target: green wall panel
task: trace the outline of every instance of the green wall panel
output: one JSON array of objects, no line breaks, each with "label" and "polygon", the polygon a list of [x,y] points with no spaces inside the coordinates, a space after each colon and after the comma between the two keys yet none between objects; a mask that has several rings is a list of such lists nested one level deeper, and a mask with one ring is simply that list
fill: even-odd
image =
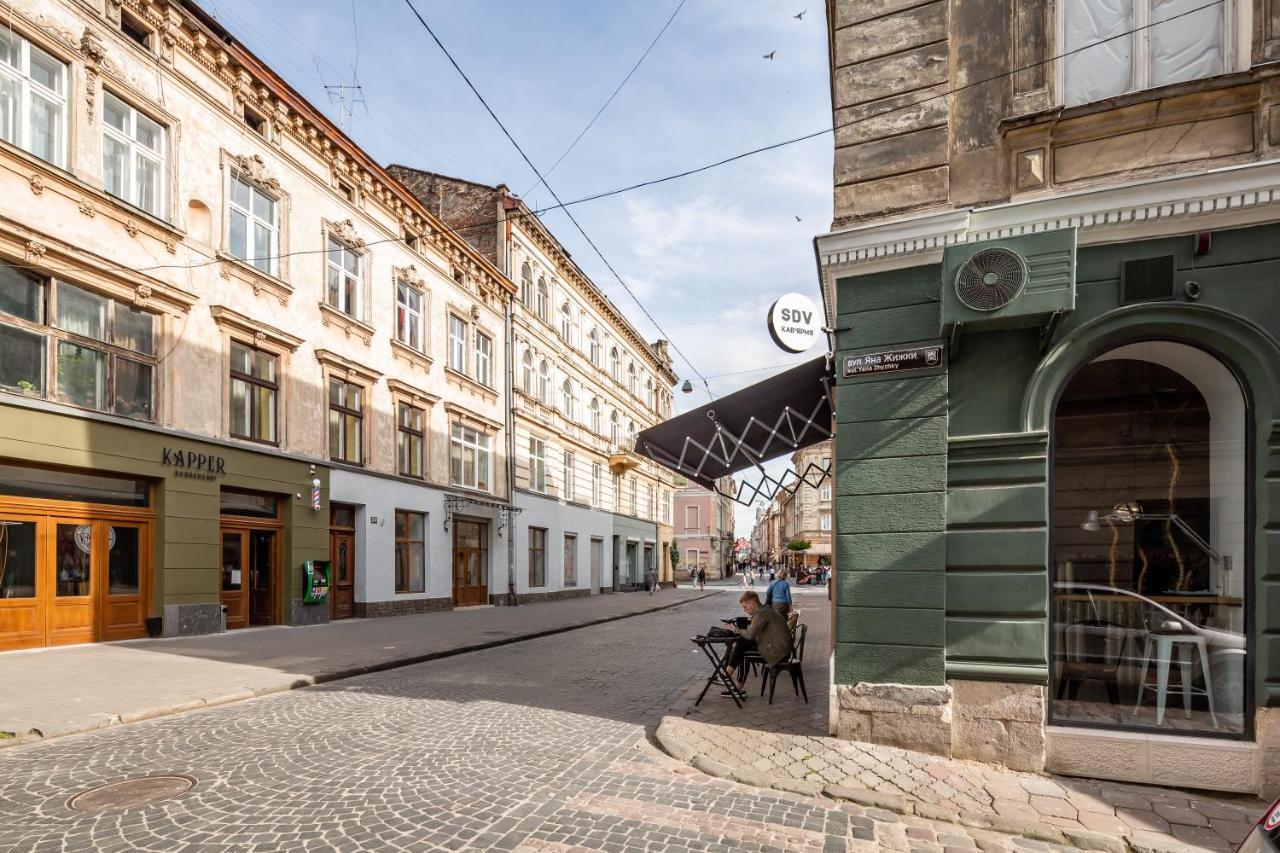
[{"label": "green wall panel", "polygon": [[873,276],[847,277],[836,281],[838,311],[842,313],[859,312],[939,301],[941,281],[937,266],[923,266],[888,272]]},{"label": "green wall panel", "polygon": [[940,455],[946,453],[946,418],[934,417],[928,418],[900,419],[838,425],[836,432],[837,458],[841,460],[919,455]]},{"label": "green wall panel", "polygon": [[988,615],[993,616],[1043,617],[1046,613],[1047,581],[1044,572],[948,572],[946,576],[945,603],[947,615],[964,616]]},{"label": "green wall panel", "polygon": [[945,606],[945,577],[942,572],[929,571],[907,572],[861,572],[841,570],[836,577],[838,609],[846,607],[900,607],[908,603],[913,607],[939,609]]},{"label": "green wall panel", "polygon": [[948,524],[954,526],[1031,525],[1044,525],[1046,521],[1045,489],[1038,485],[993,486],[949,489],[947,493],[946,510]]},{"label": "green wall panel", "polygon": [[912,376],[891,381],[861,381],[838,385],[835,391],[836,419],[838,423],[846,423],[920,417],[938,417],[947,415],[947,383],[944,375],[936,374],[924,376]]},{"label": "green wall panel", "polygon": [[944,537],[936,532],[914,533],[888,533],[878,532],[853,534],[842,531],[837,538],[837,556],[841,566],[860,572],[941,571],[946,552]]},{"label": "green wall panel", "polygon": [[836,505],[837,530],[852,533],[942,531],[944,523],[944,492],[924,492],[920,493],[881,495],[845,495]]},{"label": "green wall panel", "polygon": [[946,463],[944,455],[893,457],[838,461],[836,467],[836,495],[858,495],[921,491],[940,491],[946,488]]},{"label": "green wall panel", "polygon": [[949,530],[946,536],[946,561],[948,569],[1032,568],[1043,572],[1046,565],[1048,541],[1047,529],[1033,530]]},{"label": "green wall panel", "polygon": [[936,339],[940,331],[940,310],[938,302],[908,306],[887,308],[851,314],[843,314],[838,317],[837,327],[846,330],[837,333],[837,348],[863,350],[874,347],[893,346],[901,343]]},{"label": "green wall panel", "polygon": [[939,609],[856,607],[838,607],[836,617],[840,640],[848,642],[890,644],[917,646],[942,647],[944,643],[944,613]]},{"label": "green wall panel", "polygon": [[959,618],[948,616],[946,623],[947,655],[958,659],[1043,663],[1046,632],[1045,620]]},{"label": "green wall panel", "polygon": [[942,684],[945,677],[945,657],[942,649],[916,646],[852,643],[839,642],[836,647],[835,680],[837,684],[855,684],[859,682],[882,683]]}]

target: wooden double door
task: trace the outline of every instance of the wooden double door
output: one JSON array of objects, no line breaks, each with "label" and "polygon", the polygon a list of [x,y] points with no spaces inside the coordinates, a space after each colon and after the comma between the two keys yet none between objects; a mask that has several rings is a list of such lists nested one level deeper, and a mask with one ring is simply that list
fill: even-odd
[{"label": "wooden double door", "polygon": [[488,580],[489,568],[488,534],[489,526],[485,521],[454,517],[453,523],[453,598],[456,607],[489,604]]},{"label": "wooden double door", "polygon": [[279,624],[280,556],[281,531],[273,527],[228,524],[224,521],[221,531],[222,569],[220,601],[227,609],[227,629],[243,628],[252,625]]},{"label": "wooden double door", "polygon": [[[41,506],[16,507],[0,506],[0,650],[141,637],[145,632],[145,613],[151,585],[152,521],[141,514],[102,515],[91,511],[70,513],[41,510]],[[59,503],[50,501],[47,510],[55,510]]]}]

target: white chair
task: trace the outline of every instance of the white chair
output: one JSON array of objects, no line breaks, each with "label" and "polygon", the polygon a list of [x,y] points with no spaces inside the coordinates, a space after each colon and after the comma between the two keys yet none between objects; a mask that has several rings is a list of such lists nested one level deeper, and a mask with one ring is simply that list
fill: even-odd
[{"label": "white chair", "polygon": [[[1178,655],[1181,679],[1182,702],[1185,716],[1190,717],[1192,695],[1206,696],[1214,729],[1218,728],[1214,703],[1212,680],[1207,653],[1206,641],[1203,635],[1170,629],[1175,623],[1165,623],[1160,630],[1152,630],[1147,634],[1134,713],[1135,719],[1141,707],[1145,691],[1150,689],[1155,691],[1157,703],[1156,726],[1162,725],[1166,705],[1169,668],[1175,649]],[[1202,690],[1192,686],[1195,666],[1194,652],[1197,652],[1205,686]],[[1154,652],[1157,679],[1155,686],[1147,684],[1146,676]]]}]

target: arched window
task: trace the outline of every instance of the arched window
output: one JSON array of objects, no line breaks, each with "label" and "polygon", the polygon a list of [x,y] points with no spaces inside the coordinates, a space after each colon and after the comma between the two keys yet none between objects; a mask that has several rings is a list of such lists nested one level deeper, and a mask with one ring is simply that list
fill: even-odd
[{"label": "arched window", "polygon": [[610,442],[614,445],[621,445],[620,418],[617,410],[613,410],[610,416]]},{"label": "arched window", "polygon": [[593,396],[589,402],[590,420],[590,427],[593,432],[597,434],[601,434],[603,428],[600,402],[598,397]]},{"label": "arched window", "polygon": [[658,408],[658,403],[652,378],[646,376],[645,385],[645,402],[656,412]]},{"label": "arched window", "polygon": [[597,367],[601,367],[601,346],[599,330],[593,327],[589,335],[589,357],[591,362]]},{"label": "arched window", "polygon": [[610,374],[615,381],[621,382],[619,349],[615,346],[610,348],[609,359],[610,357]]},{"label": "arched window", "polygon": [[630,363],[627,370],[628,374],[627,385],[629,392],[633,395],[638,395],[638,386],[637,371],[634,363]]},{"label": "arched window", "polygon": [[527,261],[522,264],[521,273],[521,284],[520,297],[521,301],[527,308],[532,307],[533,291],[533,277],[531,265]]},{"label": "arched window", "polygon": [[534,380],[533,359],[531,351],[526,349],[523,356],[522,363],[522,388],[525,394],[532,396],[534,392]]},{"label": "arched window", "polygon": [[536,314],[545,322],[549,322],[549,291],[544,277],[539,277],[537,286],[536,305]]},{"label": "arched window", "polygon": [[636,424],[633,419],[627,419],[627,431],[625,437],[625,443],[629,445],[634,441],[637,433]]},{"label": "arched window", "polygon": [[569,302],[565,301],[562,305],[560,311],[560,333],[563,340],[571,343],[572,323],[571,309]]},{"label": "arched window", "polygon": [[550,372],[548,360],[542,359],[539,365],[538,376],[538,398],[544,402],[550,402]]},{"label": "arched window", "polygon": [[[1173,341],[1147,341],[1113,348],[1077,370],[1060,392],[1052,427],[1051,555],[1049,723],[1064,725],[1118,721],[1126,727],[1162,732],[1242,734],[1253,711],[1245,687],[1250,669],[1248,594],[1253,585],[1248,546],[1247,492],[1254,487],[1248,472],[1246,397],[1233,371],[1205,350]],[[1162,674],[1176,661],[1183,680],[1171,690]]]},{"label": "arched window", "polygon": [[575,420],[575,402],[572,383],[570,379],[566,378],[561,386],[562,402],[562,410],[564,415],[567,420],[571,421]]}]

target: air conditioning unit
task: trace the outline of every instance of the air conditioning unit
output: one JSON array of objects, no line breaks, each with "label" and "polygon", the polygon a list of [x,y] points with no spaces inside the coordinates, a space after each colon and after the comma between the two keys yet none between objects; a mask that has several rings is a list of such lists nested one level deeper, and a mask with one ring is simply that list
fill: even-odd
[{"label": "air conditioning unit", "polygon": [[1044,344],[1059,319],[1075,308],[1076,229],[1062,229],[1020,237],[954,245],[943,250],[941,311],[942,333],[952,339],[952,357],[956,354],[959,336],[962,331],[1026,328],[1039,326],[1045,329]]}]

